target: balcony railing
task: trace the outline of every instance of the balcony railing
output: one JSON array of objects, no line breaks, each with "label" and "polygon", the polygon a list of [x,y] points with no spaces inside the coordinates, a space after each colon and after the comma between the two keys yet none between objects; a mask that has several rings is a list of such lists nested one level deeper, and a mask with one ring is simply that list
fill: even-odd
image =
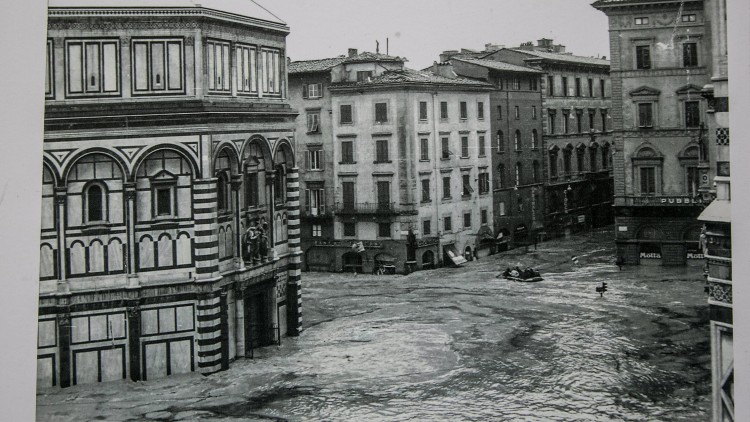
[{"label": "balcony railing", "polygon": [[332,217],[333,213],[333,207],[329,205],[320,205],[316,207],[306,206],[301,207],[300,212],[300,216],[304,218],[325,218]]},{"label": "balcony railing", "polygon": [[657,206],[683,207],[688,206],[703,206],[707,204],[702,198],[688,195],[668,196],[659,195],[657,196],[630,196],[618,197],[616,202],[621,203],[622,200],[625,206],[641,206],[645,207],[652,206],[656,207]]},{"label": "balcony railing", "polygon": [[367,202],[361,203],[337,202],[335,205],[335,210],[336,214],[344,215],[348,214],[373,215],[389,215],[412,214],[416,214],[417,212],[415,204],[400,204],[398,206],[395,202],[371,203]]}]

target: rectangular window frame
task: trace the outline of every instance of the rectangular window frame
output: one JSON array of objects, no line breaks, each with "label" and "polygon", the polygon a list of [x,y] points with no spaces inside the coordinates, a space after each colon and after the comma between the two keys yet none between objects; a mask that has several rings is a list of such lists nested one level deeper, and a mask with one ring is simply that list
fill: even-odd
[{"label": "rectangular window frame", "polygon": [[460,116],[460,120],[467,120],[468,118],[468,109],[467,102],[462,100],[459,104]]},{"label": "rectangular window frame", "polygon": [[640,44],[635,46],[635,68],[639,70],[647,70],[652,68],[651,53],[650,55],[651,45]]},{"label": "rectangular window frame", "polygon": [[356,164],[354,149],[354,141],[352,140],[346,139],[341,141],[341,159],[340,164]]},{"label": "rectangular window frame", "polygon": [[[185,65],[184,38],[133,38],[131,41],[131,63],[132,67],[131,76],[131,90],[133,96],[184,95],[186,87],[185,74]],[[154,85],[158,83],[158,78],[153,78],[154,64],[152,60],[154,53],[154,46],[161,46],[164,53],[163,65],[165,74],[164,79],[163,88]],[[146,50],[146,58],[145,69],[141,69],[136,52],[139,46],[144,46]],[[172,53],[179,53],[178,63],[179,67],[166,66],[170,61],[170,46],[178,47]],[[139,70],[145,71],[146,83],[146,88],[139,88]],[[179,86],[175,87],[170,84],[175,72],[177,73],[177,79]]]},{"label": "rectangular window frame", "polygon": [[427,102],[425,101],[420,101],[419,104],[419,121],[424,122],[428,121],[428,117]]},{"label": "rectangular window frame", "polygon": [[469,137],[467,136],[461,136],[461,157],[459,158],[469,158]]},{"label": "rectangular window frame", "polygon": [[682,64],[684,68],[691,68],[699,66],[698,47],[698,42],[684,42],[682,45]]},{"label": "rectangular window frame", "polygon": [[385,124],[389,123],[388,106],[388,102],[381,101],[374,103],[373,107],[374,115],[374,122],[377,124]]},{"label": "rectangular window frame", "polygon": [[[700,127],[701,119],[700,106],[700,102],[692,100],[690,101],[684,101],[683,105],[684,115],[684,120],[685,128],[692,129]],[[693,111],[688,109],[694,107]]]},{"label": "rectangular window frame", "polygon": [[307,125],[307,132],[305,132],[309,134],[314,133],[320,133],[320,110],[316,111],[308,111],[306,115]]},{"label": "rectangular window frame", "polygon": [[[65,61],[64,71],[65,79],[65,98],[116,97],[121,96],[121,51],[119,38],[96,38],[66,39],[64,43]],[[113,62],[108,64],[115,67],[112,72],[115,78],[114,86],[107,90],[107,63],[105,51],[106,47],[114,47]],[[80,65],[80,78],[75,84],[72,73],[71,66],[75,61]],[[94,59],[96,67],[94,71],[90,72],[89,67],[90,61],[88,56],[91,47],[95,48],[96,55]],[[72,48],[78,46],[80,50],[78,60],[74,60]],[[93,85],[89,79],[89,75],[95,76]],[[54,62],[50,62],[50,67],[54,67]],[[81,89],[74,89],[77,85]]]},{"label": "rectangular window frame", "polygon": [[[354,122],[354,106],[351,104],[339,104],[339,125],[352,125]],[[348,112],[343,111],[348,108]],[[348,120],[345,120],[345,117],[348,117]]]},{"label": "rectangular window frame", "polygon": [[46,61],[45,84],[45,99],[55,99],[55,78],[54,43],[52,39],[47,39],[46,46]]},{"label": "rectangular window frame", "polygon": [[283,58],[280,49],[268,48],[263,47],[260,51],[260,78],[261,92],[263,96],[274,97],[282,97],[282,78],[281,69]]},{"label": "rectangular window frame", "polygon": [[389,154],[389,140],[385,139],[375,139],[375,159],[374,163],[389,163],[391,162]]},{"label": "rectangular window frame", "polygon": [[446,101],[441,101],[440,106],[440,120],[443,121],[447,121],[449,118],[448,102]]},{"label": "rectangular window frame", "polygon": [[637,127],[643,129],[652,129],[655,125],[655,120],[654,107],[655,103],[651,102],[640,102],[636,104],[637,122]]},{"label": "rectangular window frame", "polygon": [[242,44],[236,44],[235,52],[236,74],[236,87],[238,95],[253,96],[258,96],[257,58],[257,49],[253,46]]},{"label": "rectangular window frame", "polygon": [[429,139],[427,138],[420,138],[420,161],[429,161]]},{"label": "rectangular window frame", "polygon": [[477,119],[480,120],[484,120],[484,102],[478,101],[477,104]]},{"label": "rectangular window frame", "polygon": [[232,82],[231,69],[233,65],[230,52],[232,47],[228,41],[209,39],[205,41],[206,69],[207,92],[213,94],[231,94]]}]

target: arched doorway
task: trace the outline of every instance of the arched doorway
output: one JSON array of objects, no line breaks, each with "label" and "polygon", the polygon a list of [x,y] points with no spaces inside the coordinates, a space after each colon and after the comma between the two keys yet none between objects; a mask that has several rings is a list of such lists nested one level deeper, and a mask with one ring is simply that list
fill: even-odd
[{"label": "arched doorway", "polygon": [[431,269],[435,267],[434,258],[434,252],[430,250],[426,250],[422,255],[422,269]]},{"label": "arched doorway", "polygon": [[342,268],[344,272],[353,272],[362,273],[362,257],[359,253],[355,252],[347,252],[342,256],[343,266]]}]

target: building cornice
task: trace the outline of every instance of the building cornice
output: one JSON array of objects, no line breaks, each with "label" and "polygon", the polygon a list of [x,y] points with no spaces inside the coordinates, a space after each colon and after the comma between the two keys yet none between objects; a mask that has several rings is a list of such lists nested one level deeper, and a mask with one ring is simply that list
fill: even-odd
[{"label": "building cornice", "polygon": [[199,7],[193,8],[187,8],[139,7],[135,8],[123,7],[99,7],[95,8],[81,7],[50,7],[48,11],[48,18],[78,18],[84,17],[99,18],[124,18],[143,17],[152,18],[156,17],[169,18],[205,18],[238,24],[252,26],[287,34],[291,31],[288,25],[211,9]]}]

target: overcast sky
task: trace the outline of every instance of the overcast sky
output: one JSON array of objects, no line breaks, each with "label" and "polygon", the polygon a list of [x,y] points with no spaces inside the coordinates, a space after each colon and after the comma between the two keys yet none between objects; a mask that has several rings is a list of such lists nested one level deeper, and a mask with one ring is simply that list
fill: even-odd
[{"label": "overcast sky", "polygon": [[482,50],[486,43],[504,44],[509,47],[514,47],[525,41],[535,41],[541,37],[551,38],[567,47],[567,51],[586,56],[609,56],[607,17],[589,5],[595,0],[255,0],[290,25],[291,33],[287,39],[288,54],[292,60],[318,59],[346,54],[348,48],[356,48],[360,51],[375,51],[375,41],[379,39],[381,53],[385,52],[387,37],[390,41],[390,54],[404,56],[409,60],[407,67],[419,69],[432,65],[442,50],[466,48]]}]

